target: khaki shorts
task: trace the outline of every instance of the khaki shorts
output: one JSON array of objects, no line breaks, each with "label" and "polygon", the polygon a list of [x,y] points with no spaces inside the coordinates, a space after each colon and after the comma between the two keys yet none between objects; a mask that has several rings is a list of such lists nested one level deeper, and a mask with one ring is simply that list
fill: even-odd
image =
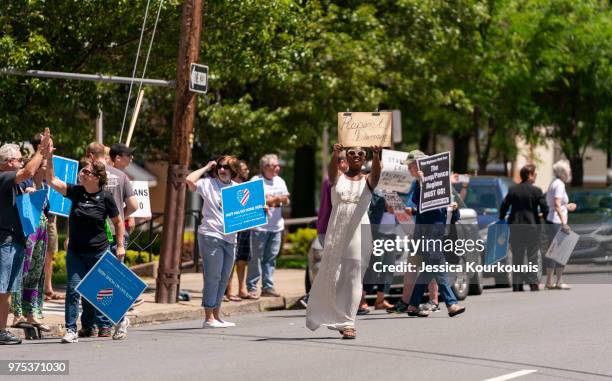
[{"label": "khaki shorts", "polygon": [[47,253],[53,254],[58,251],[58,241],[57,226],[56,222],[57,218],[56,216],[49,217],[47,230],[48,236],[48,242]]}]

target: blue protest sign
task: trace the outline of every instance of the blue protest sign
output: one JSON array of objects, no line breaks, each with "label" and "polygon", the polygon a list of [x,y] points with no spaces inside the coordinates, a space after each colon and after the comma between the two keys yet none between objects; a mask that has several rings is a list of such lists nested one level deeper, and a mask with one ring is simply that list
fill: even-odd
[{"label": "blue protest sign", "polygon": [[485,258],[485,265],[491,265],[498,262],[507,256],[509,243],[509,228],[506,221],[498,221],[488,226],[487,237],[487,246]]},{"label": "blue protest sign", "polygon": [[76,287],[76,291],[84,298],[114,323],[116,324],[120,321],[136,299],[146,289],[146,284],[136,275],[122,263],[108,250],[90,271],[86,275]]},{"label": "blue protest sign", "polygon": [[[54,173],[57,178],[68,184],[76,184],[77,182],[78,167],[79,163],[75,160],[69,159],[59,156],[54,156],[53,159]],[[49,197],[49,204],[50,208],[49,212],[61,216],[68,217],[71,209],[71,201],[63,196],[58,192],[52,189],[51,189]]]},{"label": "blue protest sign", "polygon": [[27,237],[35,232],[40,223],[40,218],[44,208],[48,192],[47,188],[38,191],[17,196],[16,203],[20,219],[25,236]]},{"label": "blue protest sign", "polygon": [[263,180],[258,180],[246,182],[233,186],[221,189],[224,234],[228,234],[267,224],[267,212],[264,210],[265,200]]}]

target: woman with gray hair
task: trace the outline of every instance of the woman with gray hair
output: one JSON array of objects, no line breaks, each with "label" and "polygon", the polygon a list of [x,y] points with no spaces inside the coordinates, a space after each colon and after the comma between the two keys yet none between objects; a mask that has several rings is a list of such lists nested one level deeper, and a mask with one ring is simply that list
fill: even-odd
[{"label": "woman with gray hair", "polygon": [[284,220],[282,216],[282,207],[288,205],[290,201],[290,196],[285,182],[279,175],[281,168],[278,158],[275,154],[266,154],[260,160],[260,166],[261,174],[254,176],[252,180],[263,179],[266,204],[269,208],[267,224],[253,229],[250,236],[251,258],[248,265],[247,276],[247,287],[248,293],[252,299],[257,298],[257,285],[261,277],[262,283],[262,291],[261,296],[268,297],[280,297],[279,293],[275,290],[273,276],[275,269],[276,259],[280,251],[282,240],[282,232],[284,228]]},{"label": "woman with gray hair", "polygon": [[[569,231],[568,220],[568,212],[572,212],[576,210],[576,204],[570,202],[566,191],[565,184],[571,182],[571,169],[568,160],[559,160],[553,166],[554,179],[551,183],[546,194],[546,200],[549,210],[546,217],[545,234],[545,242],[548,247],[559,230]],[[571,288],[562,282],[562,278],[564,267],[551,259],[543,256],[543,263],[546,269],[547,278],[545,285],[546,289],[554,289],[567,290]],[[556,282],[553,284],[553,273],[556,272]]]}]

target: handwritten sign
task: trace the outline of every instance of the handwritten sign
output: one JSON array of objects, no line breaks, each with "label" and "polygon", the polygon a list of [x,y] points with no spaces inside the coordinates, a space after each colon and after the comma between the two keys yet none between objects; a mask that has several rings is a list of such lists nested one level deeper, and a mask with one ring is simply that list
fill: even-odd
[{"label": "handwritten sign", "polygon": [[450,171],[450,151],[422,158],[417,160],[418,169],[423,172],[423,180],[421,185],[421,189],[419,210],[421,213],[427,211],[441,208],[445,208],[451,204],[452,200],[451,194]]},{"label": "handwritten sign", "polygon": [[339,143],[346,147],[369,147],[377,145],[384,147],[390,147],[392,135],[392,112],[386,112],[372,113],[364,112],[354,112],[350,113],[338,113],[338,139]]},{"label": "handwritten sign", "polygon": [[410,189],[413,179],[408,169],[408,165],[404,164],[405,161],[409,153],[398,151],[383,149],[382,152],[382,169],[379,182],[377,188],[386,191],[390,191],[404,193],[408,193]]}]

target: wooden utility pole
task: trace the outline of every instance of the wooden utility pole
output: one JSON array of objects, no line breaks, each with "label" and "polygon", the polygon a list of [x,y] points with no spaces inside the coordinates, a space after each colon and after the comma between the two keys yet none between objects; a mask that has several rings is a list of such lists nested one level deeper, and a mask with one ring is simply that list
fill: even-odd
[{"label": "wooden utility pole", "polygon": [[164,224],[158,274],[156,282],[156,303],[176,303],[180,284],[180,260],[182,251],[185,214],[186,186],[185,179],[189,171],[189,165],[191,158],[191,150],[190,139],[193,129],[196,107],[196,93],[189,91],[190,64],[198,61],[199,57],[202,16],[202,0],[185,0],[182,11],[180,37],[177,70],[177,77],[169,163],[164,214]]}]

